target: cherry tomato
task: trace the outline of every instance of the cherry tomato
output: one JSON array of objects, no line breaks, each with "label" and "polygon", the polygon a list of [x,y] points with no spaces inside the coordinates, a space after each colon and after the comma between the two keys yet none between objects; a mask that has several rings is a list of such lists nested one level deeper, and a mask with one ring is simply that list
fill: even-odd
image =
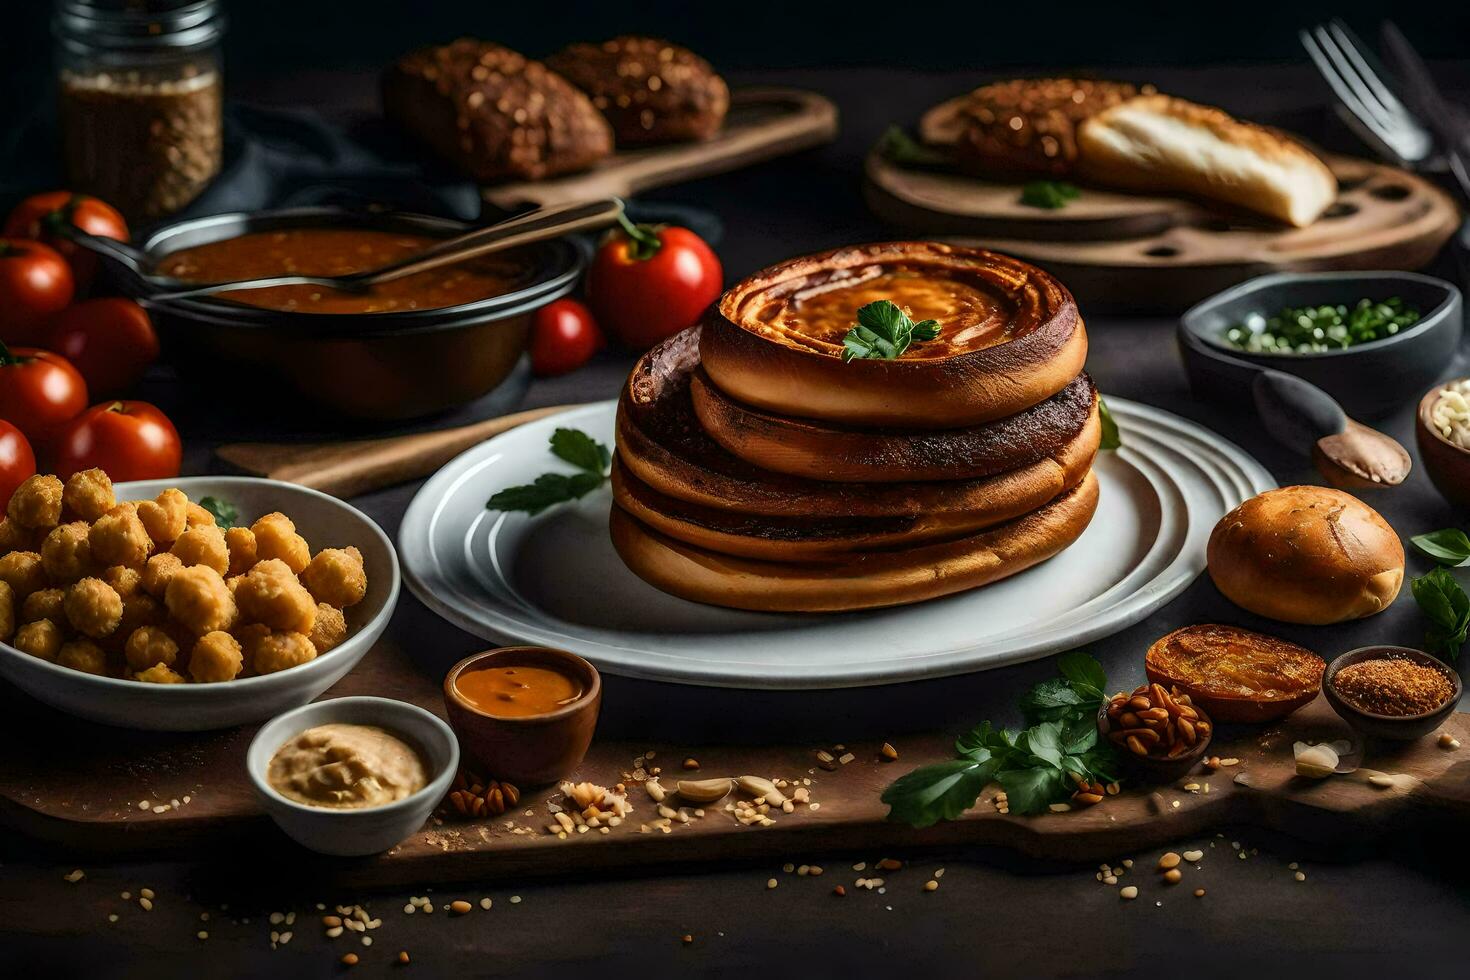
[{"label": "cherry tomato", "polygon": [[62,255],[72,269],[76,291],[81,295],[87,291],[95,274],[97,261],[95,253],[74,243],[60,231],[61,226],[69,225],[89,234],[125,242],[129,240],[129,231],[123,216],[109,205],[97,198],[62,190],[33,195],[16,206],[7,218],[3,231],[5,237],[38,239],[49,245]]},{"label": "cherry tomato", "polygon": [[22,432],[8,421],[0,420],[0,508],[4,507],[17,487],[36,472],[36,462],[32,448]]},{"label": "cherry tomato", "polygon": [[623,230],[615,230],[600,247],[588,272],[588,299],[600,325],[627,346],[642,350],[696,323],[705,310],[721,293],[724,275],[720,261],[707,244],[687,228],[635,225],[622,217]]},{"label": "cherry tomato", "polygon": [[53,322],[49,346],[69,360],[84,377],[93,396],[108,396],[120,394],[140,380],[148,366],[158,358],[159,342],[148,313],[134,301],[116,297],[87,300],[71,306],[58,315]]},{"label": "cherry tomato", "polygon": [[605,342],[587,306],[573,299],[564,298],[553,302],[537,311],[534,318],[531,348],[532,365],[534,374],[541,377],[560,375],[582,367]]},{"label": "cherry tomato", "polygon": [[81,470],[96,467],[104,469],[115,482],[177,477],[181,464],[181,442],[174,424],[158,409],[149,403],[138,401],[108,401],[94,406],[72,421],[58,439],[55,450],[57,475],[64,479]]},{"label": "cherry tomato", "polygon": [[73,274],[64,259],[55,250],[40,242],[22,239],[0,238],[0,339],[16,345],[41,343],[50,318],[70,303],[74,293]]},{"label": "cherry tomato", "polygon": [[88,390],[82,375],[64,358],[48,351],[21,347],[9,349],[0,342],[0,419],[15,425],[37,448],[48,444],[66,424],[79,415],[88,405]]}]

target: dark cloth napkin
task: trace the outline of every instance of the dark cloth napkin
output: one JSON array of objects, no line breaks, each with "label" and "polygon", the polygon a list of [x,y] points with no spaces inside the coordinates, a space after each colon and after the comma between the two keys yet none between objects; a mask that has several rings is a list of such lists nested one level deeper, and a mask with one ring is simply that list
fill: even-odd
[{"label": "dark cloth napkin", "polygon": [[[187,208],[164,223],[214,214],[309,206],[378,207],[473,222],[492,222],[503,215],[486,213],[476,185],[426,157],[382,120],[365,120],[348,131],[328,123],[310,109],[263,108],[232,102],[226,109],[224,162],[220,174]],[[38,115],[9,146],[0,169],[0,206],[7,210],[28,194],[64,186],[54,114]],[[637,221],[686,225],[714,245],[722,235],[722,224],[709,211],[680,205],[629,203],[629,214]],[[151,229],[134,228],[135,236]]]}]

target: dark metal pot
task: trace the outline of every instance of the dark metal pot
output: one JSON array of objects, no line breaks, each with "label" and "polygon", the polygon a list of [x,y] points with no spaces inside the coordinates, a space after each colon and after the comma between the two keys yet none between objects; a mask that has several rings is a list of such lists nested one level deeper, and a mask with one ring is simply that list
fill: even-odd
[{"label": "dark metal pot", "polygon": [[[480,398],[503,383],[527,349],[533,312],[572,291],[586,263],[580,248],[568,240],[556,240],[526,247],[533,268],[525,283],[507,294],[448,308],[372,314],[330,314],[276,311],[210,298],[148,303],[134,278],[118,277],[118,287],[148,305],[167,356],[189,380],[227,379],[232,389],[253,371],[282,383],[288,390],[336,412],[360,419],[395,420],[432,415]],[[155,232],[139,246],[153,266],[176,250],[254,232],[295,227],[345,226],[447,237],[466,231],[470,227],[457,221],[404,213],[351,211],[337,208],[306,208],[245,214],[226,214],[178,222]]]}]

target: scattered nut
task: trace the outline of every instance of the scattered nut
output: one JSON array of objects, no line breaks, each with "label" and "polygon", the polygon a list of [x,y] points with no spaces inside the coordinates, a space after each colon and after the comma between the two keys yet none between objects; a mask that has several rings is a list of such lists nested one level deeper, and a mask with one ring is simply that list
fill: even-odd
[{"label": "scattered nut", "polygon": [[888,742],[884,742],[880,749],[880,755],[883,760],[888,761],[894,761],[898,759],[898,753],[895,747]]},{"label": "scattered nut", "polygon": [[737,783],[742,792],[749,794],[752,798],[759,799],[772,806],[779,806],[786,802],[786,797],[770,780],[756,776],[747,775],[738,777]]},{"label": "scattered nut", "polygon": [[1124,887],[1119,890],[1119,895],[1121,899],[1128,900],[1132,900],[1138,898],[1138,887],[1129,885]]}]

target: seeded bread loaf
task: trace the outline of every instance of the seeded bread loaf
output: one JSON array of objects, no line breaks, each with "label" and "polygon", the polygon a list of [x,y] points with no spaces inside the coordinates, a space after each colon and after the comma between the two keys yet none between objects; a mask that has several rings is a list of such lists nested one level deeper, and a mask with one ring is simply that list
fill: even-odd
[{"label": "seeded bread loaf", "polygon": [[385,73],[382,96],[387,116],[465,174],[484,182],[508,179],[538,179],[585,169],[612,152],[612,130],[585,94],[547,67],[503,46],[473,39],[461,39],[445,45],[419,49],[403,57]]},{"label": "seeded bread loaf", "polygon": [[600,43],[575,43],[547,59],[547,65],[587,94],[612,125],[618,146],[632,146],[709,138],[719,131],[729,106],[729,88],[707,61],[685,48],[650,37],[622,36]]},{"label": "seeded bread loaf", "polygon": [[1056,78],[1039,79],[1017,79],[991,84],[931,109],[920,122],[920,137],[932,144],[951,145],[962,168],[982,175],[1063,177],[1072,173],[1078,157],[1077,127],[1088,118],[1112,106],[1153,89],[1124,83]]}]

